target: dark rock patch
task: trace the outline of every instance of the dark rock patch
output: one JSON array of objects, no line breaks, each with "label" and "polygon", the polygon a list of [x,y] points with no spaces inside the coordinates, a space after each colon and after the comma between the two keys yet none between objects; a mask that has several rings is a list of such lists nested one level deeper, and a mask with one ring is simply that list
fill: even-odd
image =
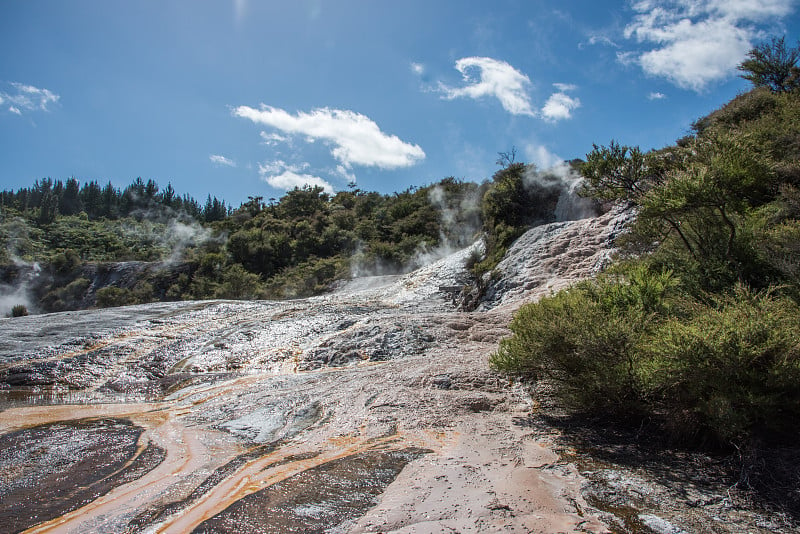
[{"label": "dark rock patch", "polygon": [[201,524],[195,529],[194,533],[210,533],[235,532],[243,534],[254,533],[300,533],[309,534],[329,532],[336,527],[357,519],[377,503],[378,497],[395,478],[407,463],[429,452],[423,449],[411,448],[397,451],[369,451],[331,461],[303,472],[241,499],[219,514]]},{"label": "dark rock patch", "polygon": [[160,463],[164,457],[164,451],[152,445],[148,447],[126,467],[127,462],[134,458],[142,429],[125,421],[110,419],[50,424],[0,435],[0,533],[17,532],[57,517],[83,506],[114,488],[141,477]]}]

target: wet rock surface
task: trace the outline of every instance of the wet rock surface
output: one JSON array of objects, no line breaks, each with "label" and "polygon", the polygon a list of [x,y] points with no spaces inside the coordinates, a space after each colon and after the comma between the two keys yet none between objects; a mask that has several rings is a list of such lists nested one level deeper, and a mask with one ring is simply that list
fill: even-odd
[{"label": "wet rock surface", "polygon": [[216,516],[204,522],[193,531],[198,534],[218,532],[259,533],[322,533],[334,530],[343,531],[354,520],[360,517],[377,503],[377,498],[408,462],[415,460],[430,451],[414,448],[391,451],[373,451],[357,454],[334,460],[302,472],[290,478],[241,499]]},{"label": "wet rock surface", "polygon": [[139,478],[163,460],[163,451],[153,445],[137,451],[137,442],[143,430],[124,421],[105,419],[104,420],[49,424],[0,435],[0,529],[4,532],[17,532],[37,524],[60,516],[90,502],[114,487]]},{"label": "wet rock surface", "polygon": [[507,305],[514,307],[520,303],[561,289],[578,280],[594,276],[611,261],[616,237],[625,231],[625,227],[634,217],[634,212],[624,207],[618,207],[598,217],[574,221],[557,222],[533,228],[512,244],[507,254],[497,267],[495,276],[487,277],[486,294],[478,309],[486,310]]},{"label": "wet rock surface", "polygon": [[765,449],[750,451],[751,457],[741,457],[722,450],[697,450],[666,442],[657,421],[631,427],[598,418],[589,418],[571,413],[564,408],[547,383],[539,383],[531,391],[538,404],[528,415],[515,419],[515,424],[528,429],[559,456],[559,461],[544,468],[557,470],[566,464],[574,466],[582,477],[581,495],[614,533],[674,534],[685,533],[775,533],[786,534],[800,532],[798,521],[800,498],[800,450],[796,448]]}]

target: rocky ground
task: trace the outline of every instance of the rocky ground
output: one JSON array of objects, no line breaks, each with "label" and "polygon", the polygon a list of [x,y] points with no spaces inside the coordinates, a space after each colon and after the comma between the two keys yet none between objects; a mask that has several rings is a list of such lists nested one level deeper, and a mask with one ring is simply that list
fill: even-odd
[{"label": "rocky ground", "polygon": [[[599,218],[539,227],[521,239],[499,270],[479,311],[457,311],[452,290],[468,281],[464,267],[470,248],[407,276],[356,280],[323,297],[285,302],[207,302],[160,304],[0,320],[0,532],[430,532],[789,532],[792,518],[744,503],[739,492],[726,492],[709,467],[667,477],[655,463],[623,461],[638,453],[608,454],[621,444],[583,438],[543,402],[547,392],[533,393],[492,373],[485,363],[507,330],[512,311],[523,302],[591,274],[603,266],[627,215],[613,212]],[[684,462],[663,463],[681,470],[702,460],[688,455]],[[713,478],[709,484],[695,479],[698,473]],[[604,444],[593,451],[588,442]]]}]

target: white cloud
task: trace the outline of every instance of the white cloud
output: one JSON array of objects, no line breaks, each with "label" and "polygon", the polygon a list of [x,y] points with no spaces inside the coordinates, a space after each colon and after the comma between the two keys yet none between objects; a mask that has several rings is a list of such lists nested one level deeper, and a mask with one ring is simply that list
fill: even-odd
[{"label": "white cloud", "polygon": [[214,164],[232,167],[237,167],[236,162],[232,160],[221,155],[210,155],[209,158]]},{"label": "white cloud", "polygon": [[[462,73],[466,86],[458,88],[449,87],[440,82],[439,89],[448,100],[463,97],[477,99],[488,96],[497,98],[505,110],[515,115],[524,115],[535,116],[527,90],[531,83],[529,78],[506,62],[486,57],[466,57],[458,60],[455,65],[456,69]],[[479,70],[479,75],[477,79],[470,75],[474,68]]]},{"label": "white cloud", "polygon": [[234,0],[234,8],[236,21],[239,23],[245,18],[247,10],[247,0]]},{"label": "white cloud", "polygon": [[411,65],[411,69],[415,74],[420,75],[424,74],[425,70],[425,66],[419,63],[412,62]]},{"label": "white cloud", "polygon": [[52,104],[58,102],[60,96],[47,89],[40,88],[30,85],[14,82],[4,84],[8,87],[6,91],[0,91],[0,104],[8,103],[10,112],[20,115],[24,112],[37,111],[49,111],[48,107]]},{"label": "white cloud", "polygon": [[637,53],[630,51],[624,51],[626,52],[619,51],[616,55],[618,61],[622,64],[626,66],[636,65],[638,61]]},{"label": "white cloud", "polygon": [[310,166],[306,163],[295,165],[289,165],[282,161],[278,160],[270,163],[259,164],[259,173],[264,180],[270,185],[278,189],[290,190],[296,187],[311,186],[320,186],[327,194],[333,194],[334,190],[332,185],[320,177],[300,172]]},{"label": "white cloud", "polygon": [[258,109],[247,106],[239,106],[232,111],[235,116],[248,119],[255,123],[270,126],[290,135],[304,135],[308,141],[322,140],[332,146],[331,155],[348,169],[353,165],[373,166],[383,169],[392,169],[411,166],[425,158],[425,153],[419,146],[404,142],[396,136],[383,133],[375,122],[363,115],[352,111],[326,108],[315,109],[308,113],[299,111],[295,116],[279,108],[263,105]]},{"label": "white cloud", "polygon": [[306,162],[295,164],[289,164],[282,160],[273,160],[275,161],[260,163],[258,164],[259,172],[262,176],[268,174],[278,174],[288,170],[297,173],[310,168],[310,164]]},{"label": "white cloud", "polygon": [[767,20],[771,18],[779,18],[790,14],[793,10],[794,0],[708,0],[709,9],[723,16],[739,20],[750,20],[754,21]]},{"label": "white cloud", "polygon": [[264,177],[265,181],[270,185],[278,189],[290,190],[296,187],[302,188],[304,186],[321,187],[327,194],[335,194],[332,185],[319,177],[307,174],[299,174],[289,171],[285,171],[278,175],[268,176]]},{"label": "white cloud", "polygon": [[711,83],[730,77],[753,45],[753,41],[759,34],[755,24],[780,18],[792,12],[794,0],[643,0],[632,4],[633,10],[637,13],[624,32],[626,38],[650,45],[648,50],[621,53],[618,57],[622,63],[637,63],[647,74],[665,78],[680,87],[700,92]]},{"label": "white cloud", "polygon": [[557,88],[560,92],[564,92],[576,90],[577,86],[573,84],[555,83],[552,85]]},{"label": "white cloud", "polygon": [[695,23],[685,19],[668,28],[668,36],[658,39],[666,45],[641,54],[638,59],[639,65],[649,74],[666,78],[682,88],[701,91],[710,83],[728,77],[752,47],[748,32],[724,20],[704,21]]},{"label": "white cloud", "polygon": [[650,100],[661,100],[666,98],[666,95],[660,92],[652,92],[646,97]]},{"label": "white cloud", "polygon": [[336,165],[335,173],[344,178],[351,183],[356,183],[356,178],[355,174],[350,171],[342,165]]},{"label": "white cloud", "polygon": [[274,146],[280,143],[286,143],[290,142],[290,138],[279,134],[274,132],[268,133],[263,131],[259,133],[263,140],[265,145],[270,146]]},{"label": "white cloud", "polygon": [[589,37],[588,44],[593,45],[601,44],[607,46],[615,48],[619,48],[618,44],[608,37],[603,35],[593,35]]},{"label": "white cloud", "polygon": [[576,86],[568,84],[556,83],[554,85],[559,92],[552,94],[546,102],[541,111],[541,115],[547,122],[556,122],[560,120],[568,119],[572,117],[572,111],[578,108],[581,104],[579,99],[567,95],[566,91],[576,90]]}]

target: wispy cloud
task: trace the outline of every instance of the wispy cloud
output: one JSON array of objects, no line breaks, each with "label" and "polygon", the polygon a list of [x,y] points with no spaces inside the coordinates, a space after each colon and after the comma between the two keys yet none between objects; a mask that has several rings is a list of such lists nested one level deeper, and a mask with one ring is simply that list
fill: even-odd
[{"label": "wispy cloud", "polygon": [[263,140],[265,145],[270,146],[274,146],[280,143],[286,143],[290,142],[290,138],[279,134],[274,132],[270,132],[270,133],[262,131],[260,135]]},{"label": "wispy cloud", "polygon": [[553,85],[558,91],[563,92],[572,91],[577,89],[577,86],[573,84],[558,83],[554,83]]},{"label": "wispy cloud", "polygon": [[300,112],[293,114],[281,109],[263,105],[258,109],[247,106],[239,106],[233,110],[234,116],[248,119],[257,124],[267,125],[289,135],[304,135],[309,142],[321,140],[331,146],[331,155],[349,170],[354,165],[370,166],[385,169],[393,169],[411,166],[425,158],[425,153],[418,145],[407,143],[396,136],[384,133],[375,122],[363,115],[352,111],[326,108],[315,109],[310,112]]},{"label": "wispy cloud", "polygon": [[620,48],[620,45],[615,42],[607,36],[603,35],[591,35],[588,40],[588,45],[601,45],[608,46],[614,48]]},{"label": "wispy cloud", "polygon": [[8,105],[8,111],[15,114],[20,115],[24,113],[36,111],[49,111],[50,106],[58,102],[60,96],[47,89],[40,88],[30,85],[15,82],[11,82],[0,85],[0,105]]},{"label": "wispy cloud", "polygon": [[[487,97],[493,97],[498,99],[505,110],[514,115],[522,115],[535,116],[528,93],[531,82],[529,78],[506,62],[486,57],[468,57],[457,60],[455,67],[462,74],[463,80],[468,84],[462,87],[450,87],[440,82],[438,89],[445,99],[452,99],[465,97],[476,99]],[[477,69],[477,77],[472,75]]]},{"label": "wispy cloud", "polygon": [[280,160],[259,164],[259,175],[270,185],[278,189],[290,190],[296,187],[311,186],[316,186],[321,187],[327,194],[333,194],[334,190],[332,185],[320,177],[301,172],[308,168],[309,164],[305,163],[298,165],[292,165]]},{"label": "wispy cloud", "polygon": [[666,98],[666,95],[660,92],[652,92],[647,96],[648,100],[661,100]]},{"label": "wispy cloud", "polygon": [[412,72],[416,74],[422,76],[425,72],[425,68],[423,64],[412,62],[410,65]]},{"label": "wispy cloud", "polygon": [[334,171],[335,173],[345,179],[350,183],[356,183],[356,177],[354,173],[353,173],[342,165],[337,165]]},{"label": "wispy cloud", "polygon": [[235,167],[237,166],[236,162],[224,156],[220,155],[210,155],[209,158],[214,164],[231,167]]},{"label": "wispy cloud", "polygon": [[753,46],[753,40],[759,36],[758,24],[779,19],[793,12],[794,0],[642,0],[632,3],[635,16],[624,32],[625,37],[647,45],[644,50],[622,52],[618,57],[624,63],[633,63],[641,67],[647,74],[665,78],[682,88],[701,92],[711,83],[730,77],[747,53]]},{"label": "wispy cloud", "polygon": [[555,83],[554,86],[558,91],[550,96],[541,110],[541,115],[543,119],[549,122],[554,122],[571,118],[573,110],[579,108],[581,103],[578,98],[570,96],[565,92],[575,90],[576,86],[569,84]]},{"label": "wispy cloud", "polygon": [[235,19],[238,25],[242,23],[246,17],[247,11],[247,0],[234,0],[234,7]]}]

